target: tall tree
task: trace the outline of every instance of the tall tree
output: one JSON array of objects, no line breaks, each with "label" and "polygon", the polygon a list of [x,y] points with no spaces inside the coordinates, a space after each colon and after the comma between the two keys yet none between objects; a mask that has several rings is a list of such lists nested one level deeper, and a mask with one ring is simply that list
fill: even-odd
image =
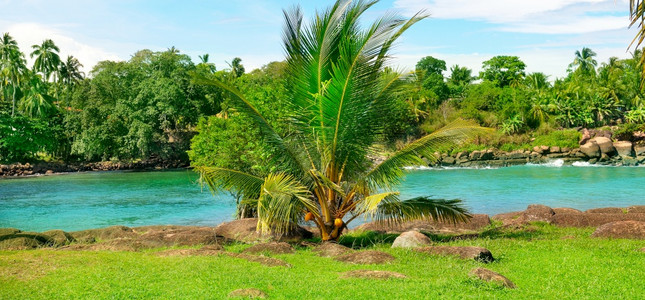
[{"label": "tall tree", "polygon": [[574,61],[569,65],[569,70],[582,76],[586,78],[594,77],[596,74],[596,70],[597,62],[594,58],[597,54],[589,48],[583,46],[582,50],[576,50],[575,55]]},{"label": "tall tree", "polygon": [[235,57],[232,61],[230,65],[230,66],[235,77],[239,77],[243,75],[245,73],[245,69],[241,62],[242,62],[242,59],[238,57]]},{"label": "tall tree", "polygon": [[[645,2],[641,0],[630,0],[630,27],[636,25],[638,31],[635,37],[630,44],[630,47],[635,44],[635,48],[638,49],[645,39]],[[641,81],[641,85],[643,84],[643,80],[645,80],[645,55],[640,57],[640,64],[641,72],[643,75]]]},{"label": "tall tree", "polygon": [[231,190],[240,192],[248,203],[253,203],[257,208],[259,220],[258,229],[263,232],[285,233],[296,223],[303,220],[315,222],[324,241],[337,240],[349,222],[362,215],[384,221],[397,222],[414,219],[433,219],[459,221],[468,219],[469,215],[458,200],[439,200],[422,197],[401,201],[393,188],[403,177],[402,167],[423,163],[419,155],[431,158],[436,147],[464,139],[479,127],[466,122],[458,122],[411,143],[379,164],[373,165],[368,157],[369,150],[379,138],[385,125],[384,118],[391,107],[394,88],[402,83],[399,74],[382,72],[388,61],[390,47],[408,28],[425,17],[418,14],[408,20],[388,15],[378,19],[365,30],[360,27],[359,18],[377,1],[338,1],[305,26],[300,8],[284,12],[285,24],[283,35],[288,67],[288,89],[292,92],[285,107],[291,111],[291,117],[283,120],[290,127],[287,133],[281,134],[274,130],[257,108],[248,101],[239,90],[218,81],[198,77],[197,82],[218,86],[230,92],[232,105],[241,113],[250,118],[260,130],[265,150],[271,154],[265,163],[274,171],[262,177],[216,166],[197,168],[204,180],[214,190]]},{"label": "tall tree", "polygon": [[483,62],[482,67],[483,70],[480,73],[480,78],[494,83],[500,87],[504,87],[519,84],[525,75],[524,71],[526,67],[525,63],[516,56],[496,56],[488,60]]},{"label": "tall tree", "polygon": [[78,83],[84,79],[85,75],[80,69],[84,66],[76,58],[72,56],[68,56],[65,62],[61,63],[59,72],[60,74],[60,81],[62,84],[67,96],[65,105],[69,105],[71,95],[74,88]]},{"label": "tall tree", "polygon": [[0,42],[0,70],[1,82],[0,86],[3,90],[3,94],[5,94],[5,90],[9,87],[11,87],[12,99],[12,110],[11,117],[15,116],[16,100],[17,102],[16,96],[27,68],[26,67],[26,61],[24,55],[20,50],[15,40],[8,33],[4,33],[1,41]]},{"label": "tall tree", "polygon": [[61,61],[58,53],[60,50],[51,39],[47,39],[40,45],[33,45],[32,48],[33,50],[29,57],[36,57],[33,67],[34,71],[42,73],[45,81],[49,81],[49,80],[52,75],[54,76],[53,81],[56,82]]}]

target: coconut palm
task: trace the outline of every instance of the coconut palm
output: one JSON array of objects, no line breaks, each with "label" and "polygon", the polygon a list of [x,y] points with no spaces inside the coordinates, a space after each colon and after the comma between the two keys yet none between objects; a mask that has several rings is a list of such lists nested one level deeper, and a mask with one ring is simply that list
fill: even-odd
[{"label": "coconut palm", "polygon": [[581,51],[577,50],[575,53],[575,57],[573,62],[569,66],[570,70],[574,72],[578,72],[584,76],[595,76],[595,68],[597,65],[597,61],[593,58],[597,55],[594,51],[587,47],[583,47]]},{"label": "coconut palm", "polygon": [[71,94],[71,92],[78,83],[83,80],[85,76],[84,72],[80,70],[83,66],[76,58],[72,56],[68,56],[65,62],[61,63],[59,71],[60,77],[59,79],[63,89],[67,90],[67,101],[66,105],[69,105]]},{"label": "coconut palm", "polygon": [[27,68],[26,67],[26,61],[24,55],[20,50],[15,40],[8,33],[4,33],[0,42],[0,86],[5,94],[6,88],[11,87],[12,99],[12,116],[15,116],[16,100],[16,96]]},{"label": "coconut palm", "polygon": [[45,116],[54,109],[53,103],[55,99],[47,94],[47,89],[40,75],[36,74],[31,74],[28,84],[28,87],[23,97],[20,101],[19,109],[21,110],[24,115],[34,118],[35,117],[41,117]]},{"label": "coconut palm", "polygon": [[40,45],[33,45],[32,47],[33,51],[30,55],[31,58],[36,57],[33,67],[34,71],[42,73],[44,76],[45,81],[50,81],[49,80],[52,75],[54,76],[53,81],[56,82],[59,69],[61,62],[58,52],[61,50],[57,47],[51,39],[47,39]]},{"label": "coconut palm", "polygon": [[365,29],[361,29],[359,18],[377,1],[338,1],[330,8],[316,16],[306,27],[303,23],[303,14],[299,8],[284,12],[285,21],[283,40],[287,55],[290,95],[287,108],[292,116],[283,121],[289,124],[287,133],[278,133],[258,110],[236,89],[218,81],[197,77],[196,82],[218,86],[230,93],[230,102],[238,112],[252,119],[261,132],[265,149],[271,156],[266,162],[274,172],[261,177],[215,166],[197,168],[202,178],[214,191],[226,190],[242,193],[245,202],[256,206],[259,220],[258,230],[265,233],[286,233],[303,220],[313,222],[319,230],[324,241],[337,240],[349,223],[361,216],[387,222],[399,222],[416,219],[430,219],[449,221],[465,221],[471,216],[458,200],[441,200],[424,197],[402,200],[393,188],[401,181],[405,166],[423,164],[422,156],[433,160],[435,148],[465,140],[481,128],[469,122],[457,121],[431,134],[409,144],[375,166],[368,157],[382,133],[395,88],[402,83],[399,73],[382,72],[389,58],[389,50],[402,33],[425,16],[418,14],[407,20],[391,15],[384,16]]}]

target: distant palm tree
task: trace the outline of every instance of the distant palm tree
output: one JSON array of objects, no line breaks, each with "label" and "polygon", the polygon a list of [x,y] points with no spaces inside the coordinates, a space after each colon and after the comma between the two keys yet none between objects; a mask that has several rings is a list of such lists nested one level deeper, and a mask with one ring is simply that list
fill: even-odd
[{"label": "distant palm tree", "polygon": [[470,216],[459,200],[444,200],[419,197],[403,201],[394,189],[404,174],[403,167],[423,164],[420,155],[432,160],[437,149],[465,139],[482,129],[470,122],[458,121],[407,145],[380,163],[374,165],[369,158],[370,151],[383,133],[396,89],[403,82],[397,72],[383,72],[390,57],[389,52],[397,39],[411,26],[425,17],[418,14],[408,20],[389,15],[378,19],[369,27],[362,29],[359,20],[365,11],[378,1],[339,1],[305,25],[300,8],[284,13],[285,23],[283,38],[287,57],[289,86],[292,93],[285,108],[291,111],[292,117],[283,119],[290,127],[288,134],[277,133],[256,107],[250,103],[240,91],[219,81],[197,77],[197,82],[214,85],[229,92],[232,106],[253,121],[262,134],[264,150],[271,154],[265,163],[275,171],[262,177],[216,166],[198,168],[204,181],[214,190],[235,191],[243,195],[244,202],[257,207],[259,232],[287,233],[294,224],[302,220],[314,222],[320,232],[323,241],[336,241],[349,223],[361,216],[388,222],[399,222],[418,219],[465,221]]},{"label": "distant palm tree", "polygon": [[20,87],[22,80],[27,69],[24,55],[20,50],[15,40],[8,33],[4,33],[2,38],[0,41],[0,88],[2,88],[4,94],[7,87],[11,86],[12,96],[12,118],[15,114],[16,102],[16,94]]},{"label": "distant palm tree", "polygon": [[583,47],[581,51],[576,50],[574,60],[569,66],[570,70],[574,72],[578,72],[584,76],[590,76],[595,75],[595,68],[597,65],[597,61],[593,58],[597,55],[594,51],[587,47]]},{"label": "distant palm tree", "polygon": [[216,71],[216,67],[214,63],[209,62],[209,54],[204,54],[198,56],[200,60],[201,61],[199,65],[205,66],[205,67],[210,73],[214,73]]},{"label": "distant palm tree", "polygon": [[85,75],[80,69],[84,66],[76,58],[72,56],[68,56],[65,62],[61,63],[59,72],[60,74],[60,81],[63,86],[63,88],[67,90],[67,105],[69,105],[69,97],[71,97],[71,92],[76,84],[84,79]]},{"label": "distant palm tree", "polygon": [[243,75],[245,73],[245,69],[243,65],[241,64],[242,60],[241,58],[237,57],[235,57],[232,61],[230,65],[230,66],[235,77],[239,77]]},{"label": "distant palm tree", "polygon": [[53,81],[56,82],[60,64],[62,64],[58,53],[60,50],[54,43],[51,39],[47,39],[40,45],[33,45],[32,47],[33,51],[30,55],[30,57],[36,57],[33,67],[34,71],[42,73],[45,81],[49,81],[49,80],[52,75],[54,76]]}]

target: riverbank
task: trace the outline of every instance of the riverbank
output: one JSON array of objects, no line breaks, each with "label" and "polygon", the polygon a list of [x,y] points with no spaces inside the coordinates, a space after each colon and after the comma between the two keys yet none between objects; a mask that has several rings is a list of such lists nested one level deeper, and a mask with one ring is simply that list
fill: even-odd
[{"label": "riverbank", "polygon": [[[419,248],[393,248],[398,234],[370,231],[356,231],[343,235],[337,246],[319,245],[315,239],[288,244],[282,243],[249,244],[211,239],[192,246],[166,245],[137,249],[116,248],[128,238],[118,235],[135,235],[125,230],[103,231],[102,240],[92,245],[101,245],[111,239],[111,246],[84,248],[80,242],[57,248],[43,248],[27,251],[0,251],[0,299],[107,298],[146,298],[225,299],[244,293],[277,299],[330,299],[350,297],[354,299],[484,298],[488,299],[579,298],[638,299],[642,294],[643,279],[645,275],[645,245],[642,240],[607,238],[594,236],[595,228],[559,227],[542,222],[529,222],[523,225],[506,226],[495,223],[475,235],[425,234],[430,244]],[[181,240],[189,235],[177,235],[172,228],[156,228],[159,238]],[[473,259],[466,251],[486,251],[494,261]],[[508,281],[485,281],[500,277],[476,275],[482,273],[491,274],[487,270],[503,275]],[[137,228],[136,236],[155,236],[149,232]],[[453,254],[437,252],[445,249],[459,250]],[[308,282],[304,286],[293,282]]]},{"label": "riverbank", "polygon": [[130,162],[114,162],[110,161],[98,162],[76,163],[51,163],[41,162],[32,164],[28,163],[18,163],[6,165],[0,165],[0,178],[13,177],[22,177],[44,175],[52,175],[62,173],[87,172],[92,171],[106,171],[127,170],[144,171],[161,170],[185,168],[189,167],[189,162],[175,161],[166,161],[158,159],[143,160]]}]

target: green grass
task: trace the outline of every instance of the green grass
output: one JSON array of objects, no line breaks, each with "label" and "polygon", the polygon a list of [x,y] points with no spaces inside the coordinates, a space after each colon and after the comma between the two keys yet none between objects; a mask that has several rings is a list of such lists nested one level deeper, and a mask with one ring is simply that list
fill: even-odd
[{"label": "green grass", "polygon": [[[263,290],[273,299],[433,299],[441,298],[516,299],[642,299],[645,283],[645,253],[636,251],[645,246],[645,242],[632,240],[590,239],[591,229],[562,229],[543,224],[535,224],[522,231],[489,230],[477,239],[451,241],[447,236],[430,236],[438,244],[483,246],[491,250],[497,261],[486,265],[478,262],[448,257],[430,256],[403,249],[388,248],[393,236],[370,233],[359,233],[345,237],[342,242],[346,244],[389,252],[397,258],[394,264],[361,266],[341,263],[329,258],[318,257],[309,249],[299,247],[296,254],[274,255],[292,264],[293,268],[267,267],[240,259],[225,256],[215,257],[158,257],[153,254],[160,249],[143,252],[83,252],[43,250],[0,252],[0,299],[135,299],[150,298],[173,299],[225,299],[230,291],[241,288],[257,288]],[[468,276],[469,270],[481,266],[497,271],[512,280],[519,287],[514,290],[505,289],[495,284],[483,283]],[[389,270],[406,274],[408,278],[387,280],[339,279],[340,272],[357,269]],[[227,250],[237,252],[249,246],[237,244],[228,246]]]}]

